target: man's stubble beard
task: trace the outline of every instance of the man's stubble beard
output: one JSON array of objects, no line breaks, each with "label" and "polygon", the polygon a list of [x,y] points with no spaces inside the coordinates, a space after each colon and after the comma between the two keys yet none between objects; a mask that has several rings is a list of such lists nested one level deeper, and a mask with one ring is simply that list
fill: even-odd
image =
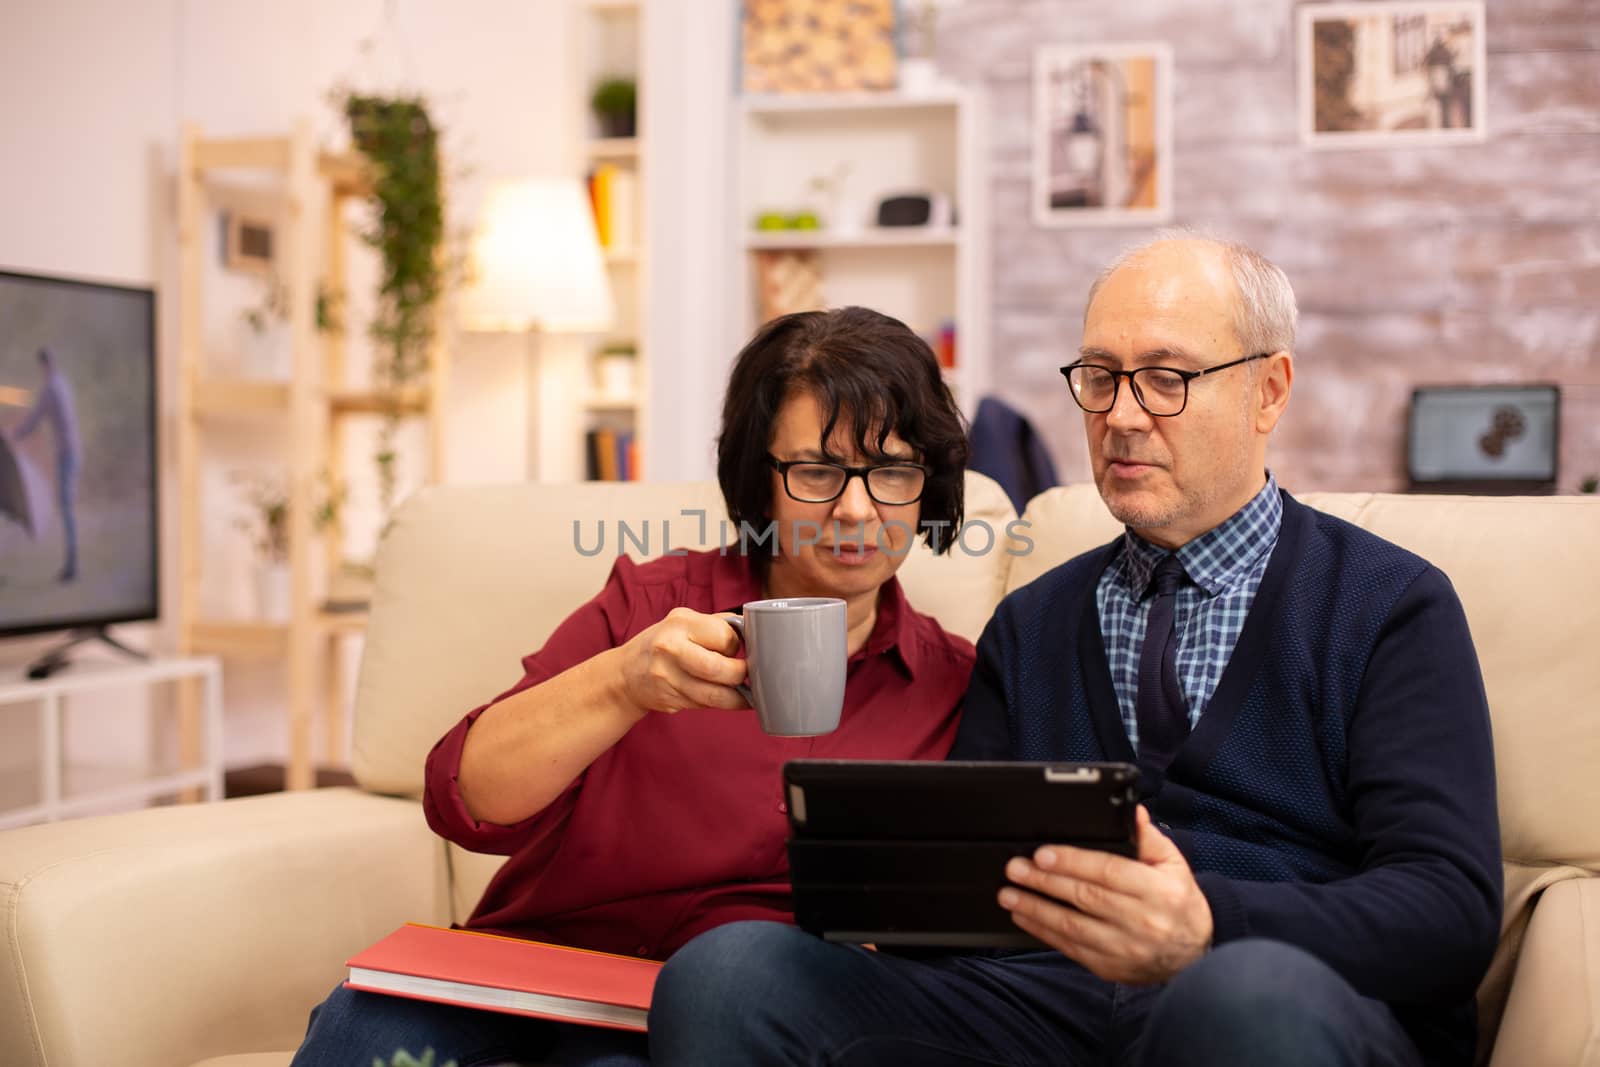
[{"label": "man's stubble beard", "polygon": [[1208,511],[1223,496],[1244,482],[1253,466],[1248,445],[1251,413],[1247,404],[1241,412],[1240,435],[1234,463],[1205,484],[1185,489],[1180,486],[1178,498],[1164,506],[1157,504],[1145,507],[1128,501],[1114,501],[1107,491],[1110,476],[1108,463],[1097,488],[1113,517],[1126,526],[1135,529],[1162,529],[1176,524],[1188,517]]}]

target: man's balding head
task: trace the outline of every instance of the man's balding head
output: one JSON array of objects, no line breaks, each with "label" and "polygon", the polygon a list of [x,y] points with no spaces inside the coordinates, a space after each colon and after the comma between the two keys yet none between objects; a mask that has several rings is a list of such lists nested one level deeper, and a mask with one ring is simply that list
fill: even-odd
[{"label": "man's balding head", "polygon": [[1158,257],[1166,260],[1187,259],[1223,270],[1231,283],[1233,327],[1240,349],[1247,352],[1293,352],[1299,314],[1293,290],[1283,270],[1245,244],[1186,230],[1166,230],[1150,241],[1127,250],[1102,269],[1089,291],[1084,320],[1105,283],[1117,270]]}]

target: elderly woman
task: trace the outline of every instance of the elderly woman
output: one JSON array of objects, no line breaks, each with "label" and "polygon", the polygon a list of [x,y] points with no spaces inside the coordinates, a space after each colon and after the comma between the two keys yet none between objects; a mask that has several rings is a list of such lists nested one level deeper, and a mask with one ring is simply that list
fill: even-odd
[{"label": "elderly woman", "polygon": [[[785,315],[763,326],[737,357],[726,392],[718,445],[718,477],[731,519],[753,535],[725,548],[635,563],[620,557],[602,592],[562,623],[542,649],[523,659],[524,677],[514,689],[468,714],[438,742],[428,758],[425,809],[432,829],[468,850],[509,856],[468,921],[467,928],[663,960],[698,933],[737,919],[791,919],[780,767],[790,758],[941,759],[952,744],[974,649],[909,606],[894,576],[919,528],[937,551],[961,525],[966,445],[962,421],[928,346],[902,323],[865,308]],[[647,1062],[644,1036],[340,989],[315,1011],[296,1066],[367,1064],[403,1048],[468,1065],[516,1060],[580,1064]],[[764,735],[736,686],[746,678],[738,637],[723,615],[754,599],[805,596],[840,597],[847,604],[848,662],[843,714],[836,731],[812,739]]]}]

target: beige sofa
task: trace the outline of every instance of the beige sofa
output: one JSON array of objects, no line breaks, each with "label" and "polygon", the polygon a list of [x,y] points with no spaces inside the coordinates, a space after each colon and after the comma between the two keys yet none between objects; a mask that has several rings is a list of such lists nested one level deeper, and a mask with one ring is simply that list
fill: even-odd
[{"label": "beige sofa", "polygon": [[[661,552],[664,522],[674,548],[717,540],[721,508],[712,485],[592,485],[431,490],[406,504],[382,550],[377,596],[356,699],[355,771],[363,789],[278,795],[38,826],[0,834],[0,922],[7,959],[0,969],[0,1061],[19,1067],[177,1067],[220,1056],[232,1067],[285,1065],[312,1008],[341,977],[345,958],[406,920],[446,921],[465,917],[497,861],[446,848],[426,830],[418,802],[423,758],[431,743],[466,709],[516,680],[518,662],[566,613],[599,588],[617,550],[618,518],[637,536],[648,523],[651,553]],[[1490,1026],[1504,1010],[1492,1061],[1505,1067],[1600,1065],[1600,821],[1600,501],[1310,494],[1304,500],[1420,552],[1448,571],[1464,600],[1482,660],[1494,716],[1507,883],[1506,934],[1484,996]],[[1002,594],[1117,532],[1091,486],[1072,486],[1041,495],[1027,509],[1031,554],[983,553],[980,529],[952,557],[913,556],[902,571],[911,601],[973,638]],[[1001,532],[1013,513],[994,483],[973,475],[968,516]],[[604,519],[605,551],[585,557],[573,545],[593,549]],[[692,513],[697,507],[709,515],[704,539]]]}]

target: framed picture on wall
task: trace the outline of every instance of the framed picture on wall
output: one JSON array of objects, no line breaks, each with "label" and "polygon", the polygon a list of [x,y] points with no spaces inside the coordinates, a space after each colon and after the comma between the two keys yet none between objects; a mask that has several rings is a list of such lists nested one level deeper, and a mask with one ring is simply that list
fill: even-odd
[{"label": "framed picture on wall", "polygon": [[269,274],[274,264],[274,228],[270,218],[254,217],[236,212],[226,212],[221,215],[222,239],[222,259],[224,266],[232,270]]},{"label": "framed picture on wall", "polygon": [[1171,216],[1172,124],[1171,91],[1172,52],[1166,42],[1090,45],[1051,45],[1037,49],[1034,66],[1033,215],[1037,224],[1052,226],[1143,224],[1165,221]]},{"label": "framed picture on wall", "polygon": [[1304,142],[1315,147],[1377,147],[1409,143],[1432,144],[1482,141],[1485,137],[1485,15],[1482,0],[1440,0],[1312,4],[1299,7],[1297,67],[1301,137]]},{"label": "framed picture on wall", "polygon": [[1557,479],[1560,432],[1560,391],[1554,384],[1426,386],[1414,389],[1408,417],[1406,463],[1411,490],[1468,493],[1532,493],[1553,491]]},{"label": "framed picture on wall", "polygon": [[895,0],[742,0],[741,25],[742,88],[746,94],[879,91],[893,89],[897,80],[896,21]]}]

